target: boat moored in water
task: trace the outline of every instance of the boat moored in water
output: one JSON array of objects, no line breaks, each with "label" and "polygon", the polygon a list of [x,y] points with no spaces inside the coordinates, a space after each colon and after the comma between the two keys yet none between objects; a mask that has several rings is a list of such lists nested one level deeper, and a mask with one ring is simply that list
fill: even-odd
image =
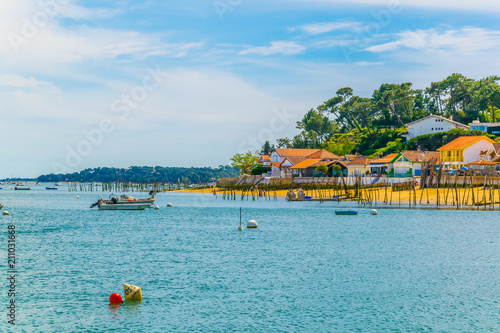
[{"label": "boat moored in water", "polygon": [[357,211],[351,210],[348,210],[344,211],[335,211],[335,214],[338,215],[357,215],[358,213]]},{"label": "boat moored in water", "polygon": [[105,203],[98,206],[99,211],[100,210],[143,210],[147,208],[152,208],[151,204],[119,204]]},{"label": "boat moored in water", "polygon": [[136,199],[130,196],[122,195],[119,201],[115,195],[111,194],[109,200],[104,200],[100,199],[95,203],[89,206],[92,208],[98,206],[98,210],[142,210],[147,208],[151,208],[155,201],[155,197],[153,195],[151,198],[143,199]]},{"label": "boat moored in water", "polygon": [[14,189],[17,190],[31,190],[31,187],[29,186],[15,186]]}]

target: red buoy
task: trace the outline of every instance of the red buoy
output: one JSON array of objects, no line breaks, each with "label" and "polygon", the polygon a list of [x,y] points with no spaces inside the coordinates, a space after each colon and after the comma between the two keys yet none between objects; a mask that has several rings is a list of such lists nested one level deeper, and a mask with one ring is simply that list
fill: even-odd
[{"label": "red buoy", "polygon": [[109,300],[110,304],[121,304],[123,301],[121,295],[117,293],[114,293],[110,295]]}]

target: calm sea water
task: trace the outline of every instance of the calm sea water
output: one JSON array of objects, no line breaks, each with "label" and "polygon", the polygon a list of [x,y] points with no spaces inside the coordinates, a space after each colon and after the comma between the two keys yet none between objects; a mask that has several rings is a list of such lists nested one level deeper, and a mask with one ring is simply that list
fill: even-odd
[{"label": "calm sea water", "polygon": [[[89,206],[102,193],[88,192],[46,191],[42,185],[31,191],[13,191],[4,187],[0,192],[0,201],[12,215],[0,217],[3,231],[0,246],[2,308],[7,307],[7,225],[15,223],[17,230],[17,331],[36,332],[106,331],[157,332],[187,331],[206,332],[246,331],[251,332],[407,332],[424,331],[449,332],[500,331],[500,212],[441,211],[429,210],[379,209],[379,216],[369,216],[370,208],[359,208],[359,216],[335,216],[334,211],[340,207],[355,207],[344,203],[289,203],[281,199],[277,201],[217,200],[211,195],[173,194],[158,194],[156,203],[162,209],[131,212],[90,210]],[[123,296],[123,282],[142,287],[143,301],[113,307],[108,304],[108,296],[116,291]],[[243,207],[243,220],[256,219],[259,229],[238,231],[239,207]],[[2,310],[0,331],[11,330],[6,319],[6,310]],[[146,194],[132,194],[137,198]],[[165,207],[171,201],[173,208]]]}]

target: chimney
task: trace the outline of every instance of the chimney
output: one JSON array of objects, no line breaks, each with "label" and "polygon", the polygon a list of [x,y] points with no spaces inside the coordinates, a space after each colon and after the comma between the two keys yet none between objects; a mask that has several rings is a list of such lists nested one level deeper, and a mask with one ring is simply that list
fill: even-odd
[{"label": "chimney", "polygon": [[450,115],[449,120],[453,121],[453,116],[451,116]]},{"label": "chimney", "polygon": [[420,160],[421,147],[419,144],[417,147],[417,161],[421,161]]}]

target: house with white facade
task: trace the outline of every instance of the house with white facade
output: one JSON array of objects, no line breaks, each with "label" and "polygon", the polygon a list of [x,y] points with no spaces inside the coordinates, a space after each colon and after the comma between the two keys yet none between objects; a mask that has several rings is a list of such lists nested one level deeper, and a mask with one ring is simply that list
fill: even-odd
[{"label": "house with white facade", "polygon": [[436,115],[430,115],[428,116],[404,125],[408,128],[408,133],[403,135],[408,140],[423,135],[449,131],[450,129],[460,128],[465,130],[469,130],[469,126],[460,123],[452,120],[452,117],[448,118],[443,117]]},{"label": "house with white facade", "polygon": [[287,178],[292,177],[292,172],[296,175],[298,175],[300,171],[299,169],[292,170],[291,167],[306,160],[314,159],[320,161],[330,161],[339,160],[340,157],[323,149],[294,149],[276,148],[270,153],[271,176],[276,177]]},{"label": "house with white facade", "polygon": [[495,162],[500,162],[500,143],[496,143],[496,142],[491,144],[488,150],[485,154],[485,160]]},{"label": "house with white facade", "polygon": [[417,177],[421,176],[422,170],[422,165],[429,162],[433,161],[435,166],[439,165],[439,161],[440,153],[433,151],[407,150],[399,153],[390,163],[390,171],[388,177],[402,178],[405,177]]},{"label": "house with white facade", "polygon": [[481,159],[481,155],[484,155],[489,149],[494,141],[485,136],[462,136],[437,149],[440,154],[440,160],[447,168],[454,169],[458,169],[470,163]]},{"label": "house with white facade", "polygon": [[367,174],[370,174],[371,170],[371,168],[367,166],[370,164],[370,159],[367,158],[361,155],[360,155],[354,159],[347,162],[346,163],[347,168],[348,172],[348,177],[352,177],[363,176]]}]

